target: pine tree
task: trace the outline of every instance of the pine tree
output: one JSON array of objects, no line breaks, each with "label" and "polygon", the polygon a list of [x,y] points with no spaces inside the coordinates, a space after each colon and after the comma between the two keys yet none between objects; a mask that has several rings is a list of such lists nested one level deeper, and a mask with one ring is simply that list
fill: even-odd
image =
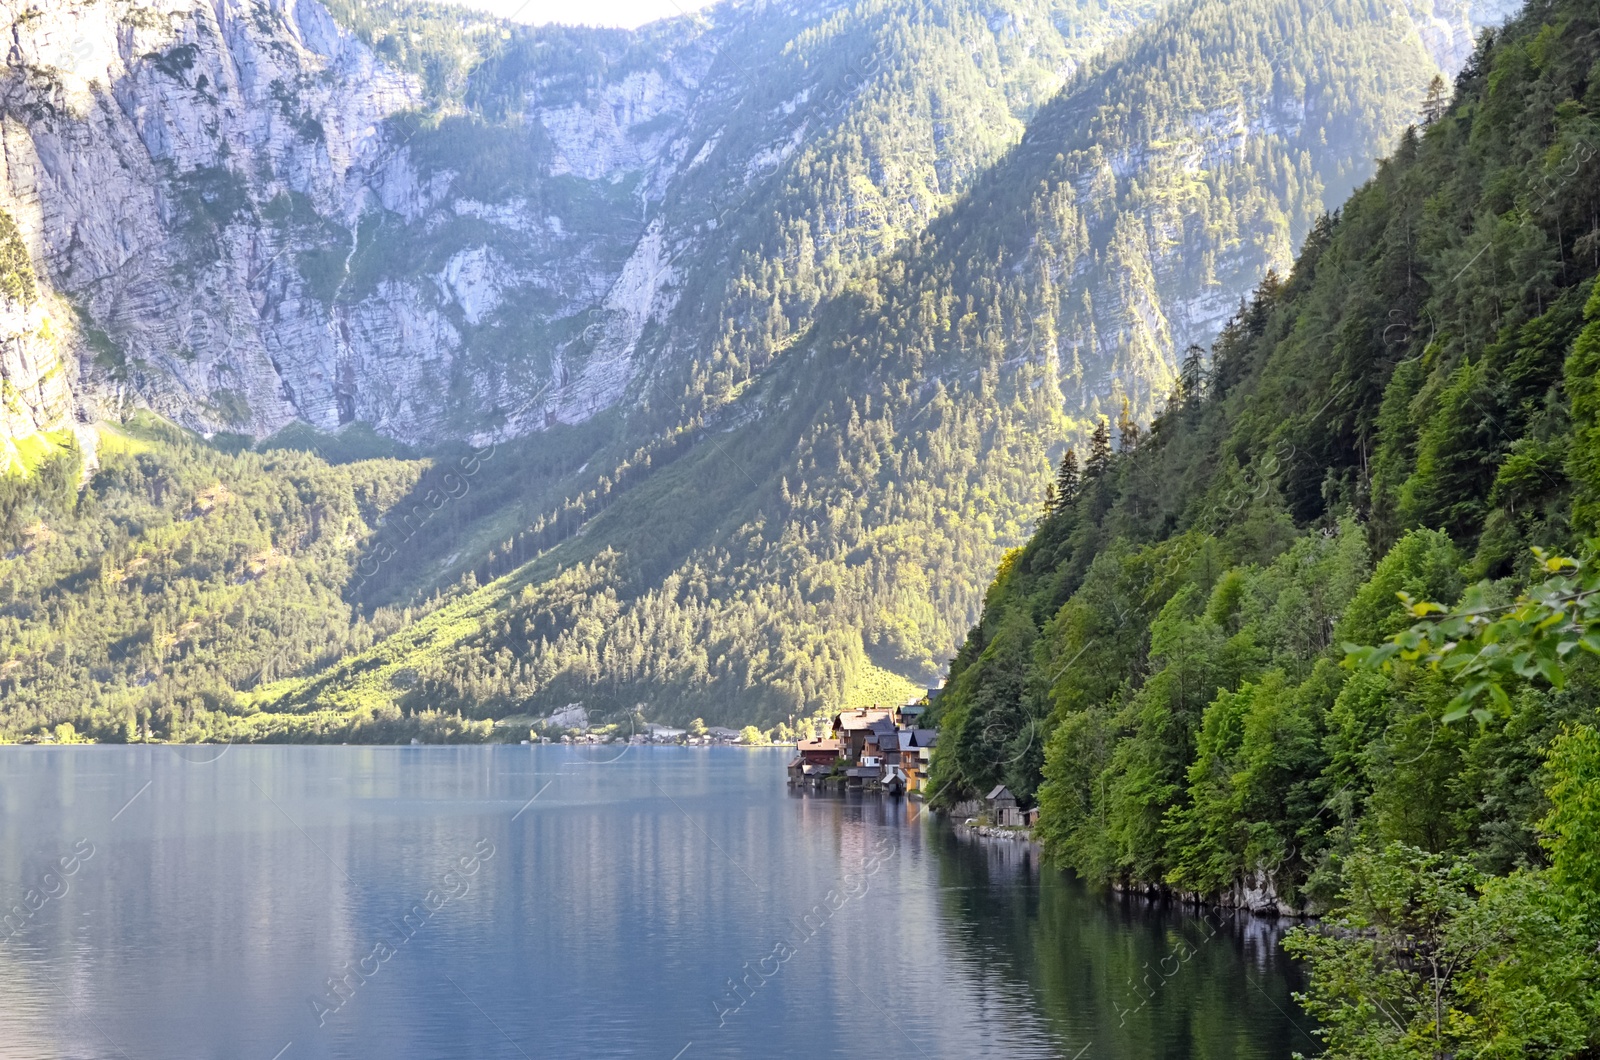
[{"label": "pine tree", "polygon": [[1185,409],[1198,408],[1205,395],[1205,350],[1199,345],[1191,344],[1186,352],[1180,371],[1177,400],[1174,404]]},{"label": "pine tree", "polygon": [[1090,452],[1084,471],[1084,480],[1098,480],[1104,476],[1111,464],[1111,448],[1109,423],[1102,417],[1097,423],[1091,438]]},{"label": "pine tree", "polygon": [[1422,118],[1424,126],[1430,126],[1439,120],[1447,110],[1450,102],[1450,92],[1443,75],[1435,74],[1430,83],[1422,107]]},{"label": "pine tree", "polygon": [[1069,447],[1061,461],[1054,489],[1057,505],[1063,507],[1071,503],[1077,496],[1080,479],[1078,460],[1074,449]]},{"label": "pine tree", "polygon": [[1047,484],[1041,518],[1048,518],[1055,514],[1061,506],[1061,501],[1054,483]]},{"label": "pine tree", "polygon": [[1122,452],[1130,452],[1138,447],[1141,436],[1141,430],[1133,415],[1130,400],[1124,395],[1122,402],[1122,408],[1118,418],[1119,448]]}]

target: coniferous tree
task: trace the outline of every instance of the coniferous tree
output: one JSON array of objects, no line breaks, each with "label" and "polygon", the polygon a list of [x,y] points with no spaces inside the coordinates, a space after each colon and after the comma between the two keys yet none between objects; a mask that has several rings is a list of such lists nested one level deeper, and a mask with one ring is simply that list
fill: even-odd
[{"label": "coniferous tree", "polygon": [[1059,506],[1069,505],[1076,497],[1079,489],[1080,475],[1078,461],[1075,450],[1069,447],[1061,461],[1053,491]]},{"label": "coniferous tree", "polygon": [[1437,122],[1444,114],[1448,108],[1450,100],[1448,86],[1443,76],[1436,73],[1430,82],[1422,107],[1423,125],[1430,126]]},{"label": "coniferous tree", "polygon": [[1129,399],[1125,395],[1122,402],[1122,408],[1118,419],[1119,449],[1124,452],[1130,452],[1138,447],[1142,431],[1133,415]]},{"label": "coniferous tree", "polygon": [[1205,351],[1200,345],[1192,344],[1187,350],[1180,368],[1176,405],[1186,409],[1197,408],[1205,395]]},{"label": "coniferous tree", "polygon": [[1112,455],[1109,423],[1102,417],[1097,423],[1091,438],[1090,453],[1084,469],[1084,479],[1089,480],[1098,480],[1102,478],[1110,466]]}]

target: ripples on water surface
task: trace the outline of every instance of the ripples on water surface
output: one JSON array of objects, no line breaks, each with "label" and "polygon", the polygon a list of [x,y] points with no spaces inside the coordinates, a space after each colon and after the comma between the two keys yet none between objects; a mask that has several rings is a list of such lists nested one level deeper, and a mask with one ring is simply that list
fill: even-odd
[{"label": "ripples on water surface", "polygon": [[1288,994],[1295,985],[1268,924],[1221,925],[1094,895],[1034,861],[1021,845],[963,839],[907,801],[798,795],[785,789],[783,750],[650,748],[550,747],[274,747],[222,748],[0,748],[0,900],[22,908],[0,932],[0,1059],[25,1058],[518,1058],[705,1057],[1052,1058],[1087,1060],[1283,1057],[1315,1049]]}]

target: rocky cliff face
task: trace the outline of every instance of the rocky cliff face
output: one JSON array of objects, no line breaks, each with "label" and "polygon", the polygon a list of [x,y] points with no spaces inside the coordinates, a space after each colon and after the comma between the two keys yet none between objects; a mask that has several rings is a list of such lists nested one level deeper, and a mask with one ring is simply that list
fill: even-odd
[{"label": "rocky cliff face", "polygon": [[[39,322],[20,309],[7,318],[5,380],[27,398],[7,413],[7,434],[61,424],[72,392],[83,421],[141,404],[200,431],[267,435],[297,419],[327,430],[358,419],[407,442],[516,434],[583,420],[618,404],[652,357],[672,357],[667,339],[640,345],[671,316],[691,273],[726,261],[728,222],[797,156],[850,122],[854,107],[884,103],[872,89],[891,69],[840,27],[836,9],[726,8],[630,33],[560,29],[535,31],[462,19],[475,58],[465,88],[446,94],[340,25],[317,0],[0,0],[0,19],[9,27],[8,75],[0,94],[4,163],[0,206],[14,217],[40,278],[41,305],[60,296],[56,339],[38,339]],[[908,128],[928,127],[929,169],[946,180],[901,220],[914,229],[1012,138],[1024,115],[1107,37],[1138,21],[1137,10],[1061,14],[1045,3],[954,24],[972,67],[948,72],[993,115],[984,128],[955,131],[949,114],[912,116]],[[711,306],[675,332],[680,347],[700,345]],[[909,174],[882,167],[865,181],[893,194]],[[832,248],[835,258],[870,256],[875,246]],[[788,55],[783,84],[765,77]],[[995,140],[974,156],[966,140]]]},{"label": "rocky cliff face", "polygon": [[[1071,414],[1115,417],[1124,396],[1141,422],[1154,417],[1170,389],[1185,349],[1210,344],[1248,290],[1272,268],[1285,275],[1316,218],[1346,198],[1371,173],[1372,144],[1391,145],[1395,124],[1351,107],[1335,70],[1364,66],[1373,50],[1384,52],[1386,83],[1371,86],[1377,107],[1417,98],[1434,73],[1452,78],[1471,56],[1478,33],[1503,22],[1517,7],[1508,0],[1412,0],[1388,12],[1385,32],[1360,24],[1280,28],[1260,57],[1261,67],[1221,81],[1199,79],[1185,88],[1204,107],[1181,112],[1172,120],[1151,122],[1144,115],[1161,110],[1159,96],[1110,101],[1091,123],[1057,129],[1049,150],[1077,139],[1105,139],[1107,131],[1126,124],[1120,151],[1090,150],[1066,155],[1073,190],[1041,212],[1040,237],[1029,250],[1029,267],[1051,277],[1059,305],[1036,316],[1013,336],[1019,348],[1050,346]],[[1324,79],[1298,80],[1297,36],[1324,40],[1335,58]],[[1218,201],[1242,202],[1263,189],[1273,200],[1253,213],[1215,211]],[[1062,231],[1055,218],[1068,216],[1081,230]],[[1335,23],[1327,4],[1314,18]]]},{"label": "rocky cliff face", "polygon": [[[1094,154],[1074,159],[1078,199],[1115,224],[1097,233],[1091,220],[1089,252],[1067,261],[1040,259],[1040,267],[1067,280],[1068,303],[1046,326],[1029,329],[1030,342],[1040,331],[1061,336],[1059,358],[1069,407],[1094,415],[1116,416],[1118,398],[1128,396],[1139,421],[1152,419],[1172,385],[1184,350],[1209,344],[1240,305],[1239,297],[1270,270],[1285,276],[1316,219],[1346,199],[1371,173],[1374,143],[1388,148],[1397,129],[1349,107],[1335,76],[1296,84],[1292,60],[1298,32],[1328,40],[1334,68],[1361,66],[1371,48],[1399,59],[1378,65],[1388,74],[1374,100],[1416,99],[1435,73],[1452,79],[1470,58],[1480,33],[1504,23],[1521,6],[1514,0],[1408,0],[1388,10],[1386,34],[1348,23],[1320,34],[1305,26],[1279,30],[1277,40],[1261,55],[1268,77],[1255,81],[1249,72],[1219,84],[1192,86],[1198,100],[1223,89],[1214,106],[1159,127],[1141,127],[1127,149],[1113,156]],[[1270,187],[1278,200],[1254,215],[1214,216],[1211,204],[1257,187]],[[1213,242],[1213,234],[1231,227],[1235,237]],[[1331,3],[1313,17],[1328,21]]]},{"label": "rocky cliff face", "polygon": [[1410,22],[1437,64],[1443,69],[1454,72],[1460,70],[1472,53],[1478,34],[1485,30],[1499,27],[1522,8],[1516,0],[1407,0],[1405,10]]},{"label": "rocky cliff face", "polygon": [[69,311],[38,284],[30,263],[31,254],[11,214],[0,212],[0,474],[29,463],[20,447],[42,433],[64,430],[73,425],[71,392],[66,349],[70,334]]},{"label": "rocky cliff face", "polygon": [[[660,140],[680,122],[704,49],[668,56],[660,69],[599,84],[591,99],[529,109],[524,130],[481,131],[467,115],[446,116],[431,129],[390,120],[431,106],[419,79],[386,65],[312,0],[109,2],[40,7],[28,1],[0,4],[12,40],[3,100],[4,174],[0,195],[50,290],[77,308],[85,325],[48,348],[38,338],[40,309],[7,313],[5,379],[19,392],[33,394],[26,411],[8,411],[7,433],[59,424],[65,393],[39,381],[76,378],[83,418],[113,415],[124,403],[141,403],[196,429],[265,435],[297,418],[326,429],[361,418],[402,439],[427,439],[453,433],[446,395],[468,389],[467,407],[501,423],[527,410],[501,407],[505,398],[539,391],[539,381],[494,379],[462,368],[476,331],[515,313],[522,328],[577,318],[591,306],[616,312],[604,349],[627,348],[652,300],[639,286],[660,282],[641,224],[570,217],[592,203],[550,202],[548,182],[575,177],[592,184],[657,186],[671,159]],[[508,144],[549,178],[476,194],[454,167]],[[617,357],[563,388],[552,414],[578,418],[617,399]],[[567,373],[548,344],[525,351],[530,375]],[[440,151],[441,132],[463,134],[454,159]],[[619,194],[636,218],[643,205]]]},{"label": "rocky cliff face", "polygon": [[303,257],[337,241],[337,227],[351,222],[360,200],[355,167],[386,149],[383,118],[417,101],[417,87],[340,33],[319,6],[164,1],[149,5],[120,2],[49,6],[10,2],[1,8],[12,32],[4,99],[5,207],[14,211],[46,282],[77,308],[85,325],[76,344],[85,416],[109,415],[124,401],[139,401],[197,428],[267,432],[297,415],[327,423],[335,389],[314,384],[339,376],[340,357],[332,322],[302,273]]}]

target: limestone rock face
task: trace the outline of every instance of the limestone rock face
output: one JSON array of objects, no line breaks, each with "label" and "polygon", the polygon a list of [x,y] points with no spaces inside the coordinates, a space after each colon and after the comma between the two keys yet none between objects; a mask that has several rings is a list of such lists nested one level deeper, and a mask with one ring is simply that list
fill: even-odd
[{"label": "limestone rock face", "polygon": [[132,397],[195,428],[269,432],[299,414],[325,422],[335,406],[332,388],[315,383],[336,378],[342,357],[327,311],[312,298],[295,256],[313,243],[289,225],[273,224],[264,207],[276,200],[304,202],[303,211],[348,222],[356,211],[352,167],[383,149],[382,118],[414,102],[417,88],[337,31],[321,7],[306,2],[287,6],[159,0],[151,5],[120,2],[40,6],[25,1],[0,4],[14,40],[4,101],[5,178],[0,197],[38,218],[31,242],[42,276],[103,336],[97,352],[80,341],[81,400],[92,409]]},{"label": "limestone rock face", "polygon": [[[85,419],[110,414],[126,402],[142,404],[198,430],[268,435],[297,417],[323,429],[361,418],[406,441],[469,434],[515,393],[536,394],[562,369],[572,378],[552,404],[556,418],[582,418],[618,400],[632,369],[629,358],[662,271],[648,265],[660,242],[644,240],[643,197],[661,186],[665,139],[679,131],[695,63],[625,74],[557,107],[530,105],[520,142],[549,145],[528,156],[535,170],[503,196],[463,194],[452,161],[471,162],[475,143],[454,160],[433,147],[425,160],[397,116],[431,105],[420,79],[386,65],[313,0],[111,0],[41,5],[32,0],[0,0],[12,43],[3,97],[1,208],[18,219],[47,299],[56,291],[99,337],[92,343],[68,314],[53,342],[40,338],[44,307],[0,306],[0,367],[9,390],[3,430],[11,436],[68,420],[74,393]],[[569,342],[602,306],[607,320],[596,368],[584,370],[552,340],[477,358],[473,347],[496,345],[486,331],[537,331],[570,319]],[[629,217],[571,218],[538,193],[556,177],[603,184],[639,181],[616,200]],[[546,420],[525,414],[517,426],[536,427]]]},{"label": "limestone rock face", "polygon": [[[61,330],[43,304],[0,296],[0,378],[4,396],[0,401],[0,439],[16,439],[40,432],[64,429],[72,424],[72,397],[67,358],[63,356]],[[0,465],[8,462],[0,456]]]},{"label": "limestone rock face", "polygon": [[[32,265],[40,224],[37,200],[28,202],[0,201],[0,474],[23,462],[16,444],[44,432],[55,432],[76,426],[73,411],[74,358],[71,353],[75,329],[70,308],[39,282]],[[0,154],[0,165],[6,165],[7,154]]]},{"label": "limestone rock face", "polygon": [[[1240,297],[1272,270],[1285,276],[1317,218],[1344,200],[1371,172],[1371,144],[1391,145],[1416,112],[1358,127],[1360,115],[1339,115],[1357,124],[1337,127],[1327,119],[1343,104],[1327,90],[1340,72],[1337,59],[1330,71],[1291,93],[1276,79],[1220,78],[1193,87],[1197,108],[1177,111],[1158,128],[1147,128],[1112,151],[1096,147],[1069,156],[1071,193],[1058,195],[1054,216],[1046,214],[1029,249],[1028,269],[1050,277],[1058,303],[1007,335],[1013,346],[1034,350],[1057,380],[1068,411],[1089,417],[1115,418],[1124,397],[1137,421],[1153,420],[1171,391],[1184,350],[1209,345],[1240,307]],[[1344,26],[1331,39],[1338,43],[1360,39],[1386,57],[1378,64],[1393,75],[1380,96],[1420,99],[1433,73],[1452,79],[1470,57],[1479,31],[1505,21],[1516,0],[1409,0],[1373,24]],[[1234,229],[1237,237],[1215,241],[1213,233],[1238,224],[1238,219],[1208,213],[1217,201],[1245,202],[1262,184],[1232,175],[1242,158],[1261,158],[1263,168],[1297,172],[1272,209]],[[1266,47],[1262,66],[1280,75],[1298,61],[1290,41]],[[1122,104],[1135,113],[1158,111],[1136,100]],[[1057,139],[1064,143],[1074,130],[1068,126]]]},{"label": "limestone rock face", "polygon": [[1522,5],[1516,0],[1407,0],[1405,8],[1416,31],[1436,63],[1443,69],[1452,73],[1461,69],[1472,53],[1478,33],[1485,28],[1499,26],[1519,10]]}]

